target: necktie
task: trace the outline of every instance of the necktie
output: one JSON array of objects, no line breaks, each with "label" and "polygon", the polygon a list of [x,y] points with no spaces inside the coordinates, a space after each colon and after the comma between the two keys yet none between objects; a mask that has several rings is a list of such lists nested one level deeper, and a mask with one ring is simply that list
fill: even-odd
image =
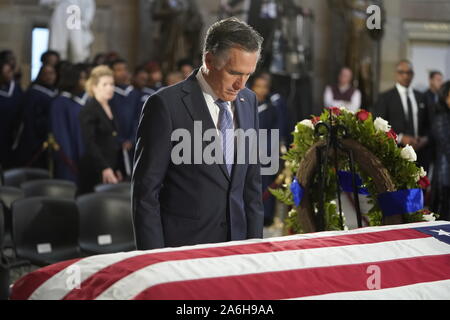
[{"label": "necktie", "polygon": [[218,129],[220,130],[222,138],[222,145],[224,158],[226,167],[229,174],[231,176],[232,167],[233,163],[234,155],[234,138],[233,121],[231,113],[228,109],[228,103],[219,99],[214,102],[219,106],[220,109],[218,121]]},{"label": "necktie", "polygon": [[408,116],[407,130],[408,132],[406,133],[412,136],[415,136],[415,130],[413,112],[412,103],[408,92],[406,93],[407,97]]}]

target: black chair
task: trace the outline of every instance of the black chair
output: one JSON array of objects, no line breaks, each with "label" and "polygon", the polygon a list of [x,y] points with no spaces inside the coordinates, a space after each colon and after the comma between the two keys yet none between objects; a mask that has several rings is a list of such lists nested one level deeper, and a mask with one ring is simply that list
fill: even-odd
[{"label": "black chair", "polygon": [[102,254],[136,250],[132,223],[131,206],[129,196],[111,193],[100,193],[94,193],[82,196],[77,199],[80,217],[80,233],[79,244],[82,251],[91,254]]},{"label": "black chair", "polygon": [[16,169],[11,169],[4,172],[4,184],[7,186],[11,186],[19,188],[22,183],[27,181],[39,179],[50,179],[50,174],[48,170],[33,168],[20,168]]},{"label": "black chair", "polygon": [[131,195],[131,185],[130,183],[122,182],[124,183],[112,184],[102,184],[98,185],[94,188],[95,192],[102,193],[106,192],[109,193],[117,193],[127,195],[129,198]]},{"label": "black chair", "polygon": [[13,202],[20,199],[24,199],[24,194],[23,190],[14,187],[0,186],[0,206],[2,206],[4,210],[5,237],[4,242],[4,246],[9,248],[13,247],[11,235],[12,226],[11,217],[11,207]]},{"label": "black chair", "polygon": [[58,262],[77,258],[81,256],[78,244],[79,226],[79,219],[77,206],[75,201],[71,200],[48,197],[34,197],[15,201],[12,206],[12,221],[13,231],[12,233],[17,257],[28,260],[32,264],[38,266],[45,266]]},{"label": "black chair", "polygon": [[7,300],[9,295],[9,269],[7,265],[7,261],[3,254],[3,250],[4,232],[5,231],[4,226],[4,211],[2,206],[0,206],[0,300]]},{"label": "black chair", "polygon": [[47,180],[34,180],[25,182],[21,184],[21,189],[24,191],[25,197],[52,197],[68,199],[74,200],[77,190],[76,184],[70,181],[53,179]]}]

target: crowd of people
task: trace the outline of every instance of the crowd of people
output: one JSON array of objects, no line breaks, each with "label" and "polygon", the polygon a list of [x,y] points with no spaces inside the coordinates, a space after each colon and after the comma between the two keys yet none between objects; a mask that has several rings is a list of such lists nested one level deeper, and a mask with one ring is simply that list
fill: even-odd
[{"label": "crowd of people", "polygon": [[[2,170],[18,167],[32,167],[52,169],[54,178],[70,180],[78,184],[80,193],[91,192],[96,184],[125,182],[131,178],[136,133],[142,108],[147,98],[162,87],[173,85],[187,78],[195,68],[189,60],[179,60],[176,70],[164,75],[159,64],[153,60],[130,72],[128,63],[116,53],[97,54],[91,63],[74,64],[60,60],[59,54],[53,50],[45,53],[41,56],[42,66],[37,77],[24,92],[20,86],[20,69],[12,52],[6,49],[0,55],[0,162]],[[436,70],[430,73],[430,87],[424,94],[411,89],[414,73],[412,63],[403,59],[396,66],[396,83],[392,89],[380,94],[378,101],[370,110],[375,115],[386,119],[397,133],[399,145],[412,145],[418,153],[418,164],[428,171],[432,181],[432,191],[427,203],[445,219],[449,219],[450,179],[450,111],[449,82],[444,83],[442,73]],[[291,139],[286,98],[271,90],[271,74],[260,71],[250,79],[247,86],[257,94],[260,129],[280,130],[280,143],[283,148],[289,145]],[[361,93],[353,84],[352,70],[346,66],[339,70],[336,83],[325,86],[323,107],[342,106],[356,112],[361,106]],[[273,223],[275,200],[266,190],[273,184],[276,176],[264,176],[262,181],[265,207],[265,225]]]}]

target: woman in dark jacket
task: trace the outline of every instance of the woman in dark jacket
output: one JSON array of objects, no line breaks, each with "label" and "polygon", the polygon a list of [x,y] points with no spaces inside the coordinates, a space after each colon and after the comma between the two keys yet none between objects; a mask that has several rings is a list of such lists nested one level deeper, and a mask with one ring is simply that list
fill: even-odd
[{"label": "woman in dark jacket", "polygon": [[79,116],[82,135],[85,147],[85,151],[80,164],[80,173],[79,194],[93,192],[95,185],[105,183],[116,184],[122,180],[122,175],[119,170],[121,163],[121,149],[117,133],[116,123],[110,108],[108,101],[113,97],[114,91],[114,83],[112,70],[105,66],[98,66],[92,70],[90,77],[87,82],[86,88],[91,98],[80,113]]},{"label": "woman in dark jacket", "polygon": [[434,166],[432,191],[433,195],[433,210],[440,215],[440,220],[450,220],[450,81],[447,81],[441,88],[439,95],[439,102],[432,123],[432,136],[435,142],[436,148],[435,162]]}]

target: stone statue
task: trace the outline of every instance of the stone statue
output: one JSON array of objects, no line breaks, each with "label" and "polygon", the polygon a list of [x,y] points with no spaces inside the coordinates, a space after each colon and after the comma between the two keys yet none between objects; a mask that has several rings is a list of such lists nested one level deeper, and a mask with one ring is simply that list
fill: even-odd
[{"label": "stone statue", "polygon": [[95,0],[40,0],[41,5],[52,8],[53,12],[49,27],[50,31],[49,49],[59,52],[62,60],[68,60],[74,63],[85,62],[90,56],[90,46],[94,39],[93,35],[90,29],[92,23],[95,15],[96,5]]}]

